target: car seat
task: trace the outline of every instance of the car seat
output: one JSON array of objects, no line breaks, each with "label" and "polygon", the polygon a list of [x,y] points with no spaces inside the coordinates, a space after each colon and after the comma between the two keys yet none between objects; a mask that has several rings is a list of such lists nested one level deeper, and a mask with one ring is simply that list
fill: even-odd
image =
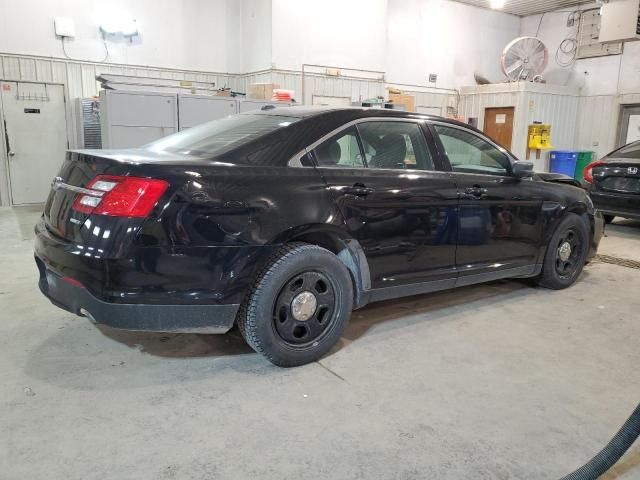
[{"label": "car seat", "polygon": [[394,133],[391,133],[384,136],[379,143],[379,146],[376,153],[369,163],[369,166],[373,168],[395,169],[402,168],[406,168],[404,163],[406,156],[406,143],[403,135]]}]

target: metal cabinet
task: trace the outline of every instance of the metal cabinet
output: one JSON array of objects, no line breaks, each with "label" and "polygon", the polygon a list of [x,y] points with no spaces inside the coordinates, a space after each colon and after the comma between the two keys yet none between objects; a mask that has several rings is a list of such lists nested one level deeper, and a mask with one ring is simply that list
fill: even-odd
[{"label": "metal cabinet", "polygon": [[260,109],[266,106],[289,106],[289,103],[246,99],[210,95],[111,90],[102,90],[100,94],[100,127],[102,139],[102,147],[108,149],[135,148],[173,133],[234,114]]},{"label": "metal cabinet", "polygon": [[101,108],[101,122],[102,144],[103,148],[135,148],[178,131],[178,114],[177,95],[165,93],[102,90],[100,94]]},{"label": "metal cabinet", "polygon": [[213,120],[226,117],[226,116],[238,113],[238,102],[235,98],[219,96],[186,94],[178,94],[179,116],[179,129],[182,130]]}]

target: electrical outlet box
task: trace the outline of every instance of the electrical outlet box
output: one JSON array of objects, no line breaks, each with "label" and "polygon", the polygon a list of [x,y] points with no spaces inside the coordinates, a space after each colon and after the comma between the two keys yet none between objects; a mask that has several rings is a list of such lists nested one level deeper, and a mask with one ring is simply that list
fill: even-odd
[{"label": "electrical outlet box", "polygon": [[429,83],[436,83],[437,81],[438,75],[436,74],[430,73],[428,79]]},{"label": "electrical outlet box", "polygon": [[640,7],[640,0],[616,0],[602,5],[601,12],[601,22],[599,34],[599,42],[615,42],[636,40],[640,40],[640,17],[639,13]]},{"label": "electrical outlet box", "polygon": [[60,37],[66,37],[71,38],[75,37],[75,22],[71,18],[65,17],[55,17],[54,22],[55,34]]}]

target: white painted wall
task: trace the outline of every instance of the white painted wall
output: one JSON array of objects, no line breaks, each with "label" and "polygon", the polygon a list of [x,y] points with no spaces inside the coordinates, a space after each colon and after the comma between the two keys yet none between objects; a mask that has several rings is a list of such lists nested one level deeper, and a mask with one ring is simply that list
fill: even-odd
[{"label": "white painted wall", "polygon": [[387,0],[273,0],[272,21],[272,61],[276,69],[285,69],[300,70],[303,63],[337,66],[378,71],[384,71],[387,11]]},{"label": "white painted wall", "polygon": [[549,83],[564,85],[572,85],[582,88],[581,93],[586,96],[597,95],[611,95],[640,92],[640,42],[626,42],[623,55],[617,55],[577,60],[573,66],[568,68],[562,68],[555,62],[555,54],[562,40],[573,33],[577,28],[566,26],[568,11],[546,13],[540,24],[541,14],[521,19],[521,35],[535,35],[539,24],[539,37],[546,45],[550,53],[550,61],[545,77]]},{"label": "white painted wall", "polygon": [[141,40],[130,44],[125,41],[109,42],[109,62],[117,63],[218,72],[239,72],[242,67],[242,55],[235,50],[241,39],[240,13],[242,2],[234,0],[108,0],[68,0],[62,1],[38,0],[0,1],[0,52],[8,53],[38,55],[59,58],[64,57],[60,40],[54,36],[53,18],[58,15],[72,18],[76,24],[76,38],[68,42],[67,51],[70,56],[84,60],[99,61],[104,58],[105,51],[98,29],[100,22],[107,16],[117,14],[136,19],[142,34]]},{"label": "white painted wall", "polygon": [[473,76],[475,70],[495,81],[503,80],[499,65],[500,52],[505,45],[519,34],[520,22],[518,17],[445,0],[273,0],[273,32],[272,61],[276,68],[299,70],[303,63],[339,66],[386,72],[389,83],[426,85],[429,72],[439,74],[438,87],[454,88],[475,83]]},{"label": "white painted wall", "polygon": [[259,71],[271,68],[272,44],[271,40],[272,34],[272,0],[241,0],[241,15],[242,43],[237,49],[237,53],[242,55],[242,65],[241,69],[242,73],[253,72]]},{"label": "white painted wall", "polygon": [[438,73],[437,87],[456,88],[466,85],[475,85],[474,72],[478,72],[495,82],[503,79],[499,64],[500,54],[505,45],[519,34],[520,19],[515,16],[443,0],[389,0],[386,63],[388,79],[391,83],[427,84],[429,73]]}]

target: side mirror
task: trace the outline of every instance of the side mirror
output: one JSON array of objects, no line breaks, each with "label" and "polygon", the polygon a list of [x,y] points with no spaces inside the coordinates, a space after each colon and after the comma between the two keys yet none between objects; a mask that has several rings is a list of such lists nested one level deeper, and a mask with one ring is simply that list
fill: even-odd
[{"label": "side mirror", "polygon": [[514,177],[522,179],[523,178],[529,178],[533,176],[533,163],[525,161],[515,161],[512,165],[512,173]]}]

